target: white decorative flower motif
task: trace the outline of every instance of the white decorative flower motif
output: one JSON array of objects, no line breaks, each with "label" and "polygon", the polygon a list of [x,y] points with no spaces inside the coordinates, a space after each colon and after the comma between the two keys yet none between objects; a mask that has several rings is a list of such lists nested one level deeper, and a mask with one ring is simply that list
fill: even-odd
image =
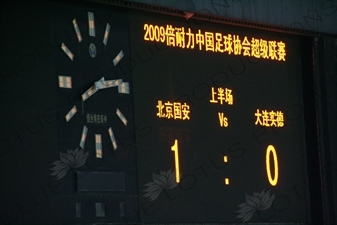
[{"label": "white decorative flower motif", "polygon": [[53,166],[50,170],[55,171],[50,174],[52,176],[56,176],[56,180],[63,178],[66,174],[70,168],[76,168],[80,167],[84,165],[89,155],[89,152],[84,153],[83,149],[76,148],[73,152],[73,150],[67,150],[67,153],[65,153],[59,152],[59,154],[60,160],[57,160],[50,165],[54,165]]},{"label": "white decorative flower motif", "polygon": [[172,168],[166,172],[164,171],[160,171],[160,174],[156,175],[158,174],[153,173],[153,182],[148,182],[148,183],[144,185],[148,187],[142,191],[146,192],[148,192],[142,196],[144,197],[148,197],[150,202],[156,199],[157,199],[161,192],[165,189],[171,189],[175,188],[178,184],[175,179],[175,171],[172,172]]},{"label": "white decorative flower motif", "polygon": [[241,222],[246,222],[251,219],[254,213],[258,210],[265,210],[271,207],[272,204],[275,198],[275,194],[274,193],[271,197],[270,194],[270,190],[266,192],[264,190],[260,193],[254,191],[253,196],[251,196],[246,194],[246,203],[243,203],[237,206],[241,208],[241,209],[235,212],[240,213],[236,218],[242,218]]}]

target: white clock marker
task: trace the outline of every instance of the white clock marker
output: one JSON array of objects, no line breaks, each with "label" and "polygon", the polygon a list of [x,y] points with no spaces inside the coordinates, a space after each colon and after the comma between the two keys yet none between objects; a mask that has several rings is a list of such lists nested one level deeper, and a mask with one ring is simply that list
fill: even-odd
[{"label": "white clock marker", "polygon": [[122,58],[123,58],[124,54],[122,50],[121,50],[113,60],[114,65],[115,67]]},{"label": "white clock marker", "polygon": [[82,134],[80,142],[80,146],[83,150],[84,147],[87,135],[88,128],[85,126],[83,126]]},{"label": "white clock marker", "polygon": [[89,30],[89,36],[91,36],[95,37],[95,30],[94,17],[94,13],[90,12],[88,12],[88,16]]},{"label": "white clock marker", "polygon": [[117,107],[116,113],[122,122],[123,122],[126,127],[127,125],[127,120],[118,108]]},{"label": "white clock marker", "polygon": [[79,42],[83,41],[82,40],[81,34],[79,28],[78,24],[77,23],[76,19],[75,19],[71,22],[73,22],[73,24],[75,31],[76,34]]},{"label": "white clock marker", "polygon": [[59,87],[62,88],[67,88],[71,89],[72,87],[72,81],[70,76],[59,76]]},{"label": "white clock marker", "polygon": [[73,60],[74,56],[73,54],[64,43],[62,43],[61,48],[70,59]]},{"label": "white clock marker", "polygon": [[95,135],[96,149],[96,158],[102,158],[102,143],[101,134],[97,134]]},{"label": "white clock marker", "polygon": [[129,94],[129,83],[127,82],[122,82],[122,83],[118,85],[118,92],[121,93],[125,94]]},{"label": "white clock marker", "polygon": [[77,110],[76,106],[75,106],[66,114],[65,118],[67,122],[76,114]]},{"label": "white clock marker", "polygon": [[110,24],[108,23],[107,22],[106,27],[103,40],[104,45],[107,45],[108,38],[109,36],[110,28]]},{"label": "white clock marker", "polygon": [[116,142],[111,126],[108,131],[109,133],[110,138],[114,149],[115,151],[117,148],[117,142]]}]

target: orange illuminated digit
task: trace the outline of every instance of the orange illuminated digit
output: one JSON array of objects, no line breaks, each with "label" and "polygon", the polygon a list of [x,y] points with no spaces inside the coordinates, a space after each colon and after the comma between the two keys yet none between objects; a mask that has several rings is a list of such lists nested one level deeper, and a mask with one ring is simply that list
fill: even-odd
[{"label": "orange illuminated digit", "polygon": [[165,36],[166,38],[165,29],[163,26],[160,26],[159,30],[160,32],[160,40],[161,42],[165,42]]},{"label": "orange illuminated digit", "polygon": [[154,41],[154,29],[153,25],[149,25],[149,36],[151,41]]},{"label": "orange illuminated digit", "polygon": [[[272,186],[276,186],[276,185],[278,181],[278,161],[276,151],[273,145],[269,145],[267,148],[266,155],[266,166],[267,176],[269,181]],[[271,174],[270,167],[270,153],[274,154],[273,155],[274,165],[274,177],[273,179]]]},{"label": "orange illuminated digit", "polygon": [[159,28],[156,24],[156,26],[154,26],[154,37],[156,42],[159,42],[160,38],[160,33]]},{"label": "orange illuminated digit", "polygon": [[175,168],[176,178],[176,182],[178,183],[180,182],[180,178],[179,163],[178,147],[178,141],[176,138],[173,146],[171,146],[171,150],[175,152]]},{"label": "orange illuminated digit", "polygon": [[149,28],[148,24],[144,24],[144,31],[145,29],[144,40],[145,40],[149,41],[150,40],[149,37]]}]

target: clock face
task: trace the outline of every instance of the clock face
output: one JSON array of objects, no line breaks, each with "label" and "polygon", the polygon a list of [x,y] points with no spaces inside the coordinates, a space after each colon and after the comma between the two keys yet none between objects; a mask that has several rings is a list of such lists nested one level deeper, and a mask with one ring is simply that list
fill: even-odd
[{"label": "clock face", "polygon": [[94,12],[84,11],[71,17],[63,18],[62,29],[65,34],[60,36],[59,53],[57,60],[56,74],[58,81],[58,91],[59,95],[58,102],[60,113],[65,119],[59,123],[61,128],[59,135],[69,145],[65,148],[74,149],[78,147],[89,150],[91,155],[98,159],[105,156],[103,149],[105,146],[110,152],[107,156],[116,154],[116,150],[123,148],[124,141],[121,141],[121,147],[118,143],[118,138],[122,139],[130,135],[130,124],[133,124],[132,117],[131,86],[130,82],[131,78],[130,74],[123,73],[123,59],[128,52],[128,46],[126,46],[123,35],[117,35],[116,30],[120,30],[109,17]]},{"label": "clock face", "polygon": [[[130,54],[128,24],[127,14],[123,10],[116,8],[107,11],[103,9],[69,6],[57,4],[53,6],[52,29],[52,35],[55,44],[54,63],[54,73],[57,99],[56,104],[60,118],[57,125],[58,132],[57,143],[61,161],[61,157],[75,159],[75,163],[71,162],[69,172],[62,174],[58,173],[56,178],[60,179],[64,187],[61,193],[62,198],[65,202],[62,214],[67,221],[72,218],[93,222],[97,221],[97,217],[103,217],[100,221],[112,221],[119,222],[126,218],[132,222],[135,217],[134,209],[131,213],[125,213],[124,210],[137,208],[137,178],[132,95],[131,63],[127,59]],[[77,158],[82,157],[82,162]]]}]

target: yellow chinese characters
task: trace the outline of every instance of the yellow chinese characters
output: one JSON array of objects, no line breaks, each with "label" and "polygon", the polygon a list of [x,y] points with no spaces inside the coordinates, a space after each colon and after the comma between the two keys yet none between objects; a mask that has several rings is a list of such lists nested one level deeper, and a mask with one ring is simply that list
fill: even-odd
[{"label": "yellow chinese characters", "polygon": [[168,101],[164,103],[163,104],[162,100],[158,100],[157,108],[158,110],[156,115],[160,118],[172,119],[177,120],[190,120],[190,106],[185,103],[176,102],[172,102]]},{"label": "yellow chinese characters", "polygon": [[227,103],[229,105],[233,105],[233,99],[232,90],[227,88],[223,89],[222,87],[216,89],[216,91],[214,87],[212,87],[211,92],[212,96],[210,102],[213,103],[217,104],[218,103],[222,105],[223,103]]},{"label": "yellow chinese characters", "polygon": [[195,48],[209,52],[216,52],[236,55],[281,61],[286,61],[286,45],[283,41],[267,40],[261,38],[242,36],[235,34],[223,34],[218,32],[202,31],[199,28],[198,31],[192,31],[191,28],[179,27],[175,27],[172,25],[161,26],[149,24],[144,24],[144,40],[147,41],[165,43],[167,46],[191,49]]},{"label": "yellow chinese characters", "polygon": [[[233,105],[234,101],[232,90],[227,88],[221,88],[223,87],[216,88],[212,87],[211,90],[211,96],[210,103],[224,105],[222,104],[226,103],[229,105]],[[218,112],[218,116],[220,127],[224,127],[225,128],[229,126],[228,118],[225,116],[224,112]]]},{"label": "yellow chinese characters", "polygon": [[259,109],[258,108],[255,114],[256,118],[255,125],[259,125],[269,127],[283,127],[284,125],[284,119],[283,112],[279,111],[274,112],[272,109],[272,111],[262,110],[261,113]]}]

